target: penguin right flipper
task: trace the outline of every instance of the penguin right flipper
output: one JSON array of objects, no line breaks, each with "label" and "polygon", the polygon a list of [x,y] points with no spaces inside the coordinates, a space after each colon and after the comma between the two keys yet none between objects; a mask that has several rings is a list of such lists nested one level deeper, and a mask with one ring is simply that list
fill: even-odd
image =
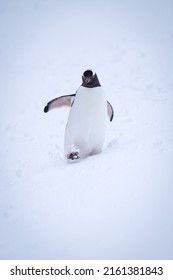
[{"label": "penguin right flipper", "polygon": [[107,112],[109,117],[110,123],[113,119],[114,115],[114,111],[112,105],[111,106],[110,102],[107,101]]},{"label": "penguin right flipper", "polygon": [[52,100],[48,102],[46,106],[44,108],[44,112],[46,113],[52,109],[58,107],[67,106],[71,107],[74,101],[75,97],[76,94],[73,94],[69,95],[61,96]]}]

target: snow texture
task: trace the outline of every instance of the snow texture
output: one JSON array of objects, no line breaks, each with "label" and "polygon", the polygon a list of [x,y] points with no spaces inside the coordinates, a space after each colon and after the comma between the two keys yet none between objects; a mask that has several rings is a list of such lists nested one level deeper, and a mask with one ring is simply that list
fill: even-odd
[{"label": "snow texture", "polygon": [[[0,0],[0,91],[1,95],[0,146],[0,259],[173,259],[173,174],[172,170],[173,162],[173,18],[173,2],[168,0],[148,0],[144,1],[128,0],[87,1],[79,0],[68,1],[42,0]],[[49,100],[62,95],[75,93],[81,82],[81,75],[88,67],[96,72],[109,100],[114,107],[115,115],[113,122],[109,124],[103,152],[73,164],[68,164],[63,154],[64,133],[69,111],[66,107],[44,114],[43,109]]]}]

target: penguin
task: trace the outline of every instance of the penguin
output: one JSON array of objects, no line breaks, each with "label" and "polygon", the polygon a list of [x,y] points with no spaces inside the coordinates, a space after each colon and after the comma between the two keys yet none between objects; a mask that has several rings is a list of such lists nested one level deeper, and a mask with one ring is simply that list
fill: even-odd
[{"label": "penguin", "polygon": [[112,105],[106,99],[105,94],[102,88],[96,73],[89,69],[84,71],[82,78],[82,83],[78,89],[75,94],[65,95],[61,96],[50,101],[47,104],[44,108],[45,113],[49,112],[51,109],[63,106],[67,106],[70,107],[70,110],[65,130],[64,141],[64,151],[65,157],[69,160],[75,160],[80,158],[84,158],[88,156],[95,155],[101,152],[103,145],[105,137],[108,120],[112,121],[114,116],[114,111]]}]

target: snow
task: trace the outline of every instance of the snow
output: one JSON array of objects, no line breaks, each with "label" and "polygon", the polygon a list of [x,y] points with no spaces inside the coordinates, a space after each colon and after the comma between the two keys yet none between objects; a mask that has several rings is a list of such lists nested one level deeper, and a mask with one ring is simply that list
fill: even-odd
[{"label": "snow", "polygon": [[[172,185],[173,131],[172,127],[173,115],[173,97],[172,93],[173,83],[173,21],[172,17],[173,3],[168,0],[150,1],[124,0],[90,1],[76,0],[72,1],[36,0],[24,1],[20,0],[0,2],[0,58],[1,63],[0,76],[1,107],[0,134],[1,143],[0,150],[0,259],[173,259],[173,222]],[[69,112],[69,108],[61,108],[44,115],[43,109],[48,101],[61,95],[74,93],[81,83],[81,73],[88,68],[92,68],[96,72],[109,100],[114,108],[115,114],[113,122],[109,124],[103,153],[72,164],[67,163],[63,155],[64,132]]]}]

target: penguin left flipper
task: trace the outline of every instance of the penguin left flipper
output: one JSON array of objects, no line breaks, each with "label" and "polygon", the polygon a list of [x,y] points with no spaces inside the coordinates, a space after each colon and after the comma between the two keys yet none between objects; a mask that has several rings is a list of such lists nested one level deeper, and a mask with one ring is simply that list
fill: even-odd
[{"label": "penguin left flipper", "polygon": [[75,97],[76,94],[70,94],[72,95],[67,95],[61,96],[52,100],[48,102],[46,106],[44,108],[44,112],[46,113],[52,109],[58,107],[67,106],[71,107],[74,101]]},{"label": "penguin left flipper", "polygon": [[107,100],[107,111],[110,121],[110,123],[113,119],[114,115],[114,111],[112,106]]}]

